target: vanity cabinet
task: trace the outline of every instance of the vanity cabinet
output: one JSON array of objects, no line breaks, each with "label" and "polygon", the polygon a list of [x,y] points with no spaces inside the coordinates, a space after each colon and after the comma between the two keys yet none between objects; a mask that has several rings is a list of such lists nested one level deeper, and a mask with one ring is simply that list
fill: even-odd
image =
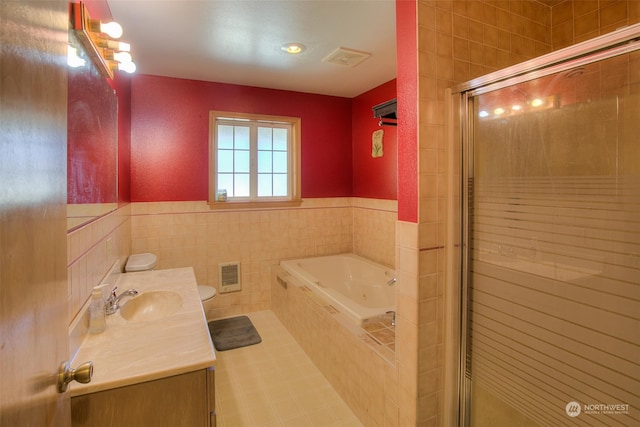
[{"label": "vanity cabinet", "polygon": [[102,427],[125,426],[148,427],[170,426],[175,427],[215,427],[215,376],[214,367],[210,368],[107,390],[71,397],[72,427]]}]

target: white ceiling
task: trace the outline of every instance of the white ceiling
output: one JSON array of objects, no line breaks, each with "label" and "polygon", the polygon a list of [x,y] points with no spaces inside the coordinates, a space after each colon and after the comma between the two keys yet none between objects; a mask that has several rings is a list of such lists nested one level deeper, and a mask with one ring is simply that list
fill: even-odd
[{"label": "white ceiling", "polygon": [[[155,0],[108,0],[113,18],[124,27],[123,41],[130,42],[138,73],[279,89],[347,97],[354,97],[396,77],[395,0]],[[354,67],[321,62],[338,47],[371,53],[370,57]],[[307,46],[307,51],[294,56],[281,51],[280,46],[289,42],[298,42]]]}]

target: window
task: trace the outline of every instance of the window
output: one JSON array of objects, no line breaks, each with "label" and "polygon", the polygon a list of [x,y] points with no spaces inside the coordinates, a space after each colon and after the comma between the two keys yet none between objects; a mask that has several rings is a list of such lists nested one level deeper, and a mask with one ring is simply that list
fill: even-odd
[{"label": "window", "polygon": [[241,203],[248,207],[271,205],[276,206],[296,205],[300,203],[300,154],[300,119],[296,118],[219,112],[210,112],[210,180],[209,203],[214,208],[238,207]]}]

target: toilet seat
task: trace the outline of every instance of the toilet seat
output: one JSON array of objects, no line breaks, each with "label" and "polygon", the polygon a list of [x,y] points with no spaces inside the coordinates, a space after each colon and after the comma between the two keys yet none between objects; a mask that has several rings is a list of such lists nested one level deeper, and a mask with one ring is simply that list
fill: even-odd
[{"label": "toilet seat", "polygon": [[217,293],[215,288],[210,286],[200,285],[199,284],[198,289],[200,296],[201,301],[205,301],[214,297]]}]

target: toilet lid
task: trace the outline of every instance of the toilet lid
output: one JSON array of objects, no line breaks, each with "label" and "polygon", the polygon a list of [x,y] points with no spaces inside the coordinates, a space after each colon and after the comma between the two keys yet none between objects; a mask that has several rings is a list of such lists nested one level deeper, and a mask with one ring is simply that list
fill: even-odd
[{"label": "toilet lid", "polygon": [[157,259],[156,255],[152,253],[142,253],[130,255],[128,259],[125,267],[125,271],[131,272],[136,271],[143,271],[152,269],[155,266]]},{"label": "toilet lid", "polygon": [[198,289],[200,296],[201,301],[204,301],[208,299],[213,298],[216,294],[216,289],[210,286],[198,286]]}]

